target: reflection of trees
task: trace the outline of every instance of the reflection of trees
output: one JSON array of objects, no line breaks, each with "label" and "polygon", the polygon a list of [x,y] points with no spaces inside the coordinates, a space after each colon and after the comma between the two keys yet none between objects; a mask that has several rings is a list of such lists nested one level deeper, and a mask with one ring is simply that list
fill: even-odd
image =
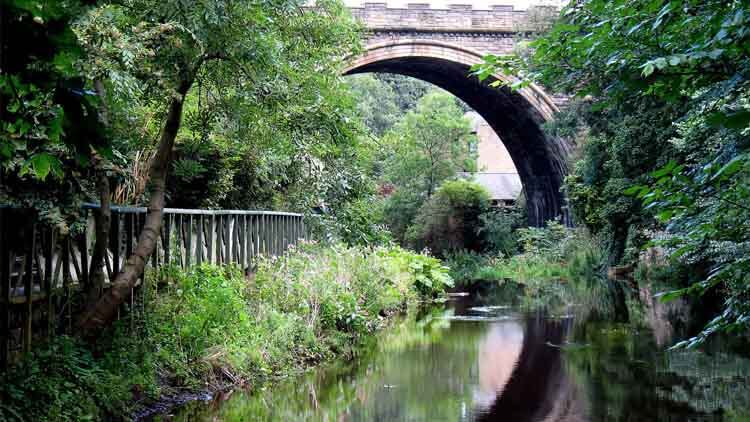
[{"label": "reflection of trees", "polygon": [[436,308],[418,318],[414,315],[409,315],[405,318],[392,326],[382,335],[377,343],[379,350],[383,352],[396,352],[415,347],[424,346],[439,342],[442,338],[445,332],[451,328],[451,322],[449,318],[455,312],[451,309],[440,309]]},{"label": "reflection of trees", "polygon": [[[750,397],[746,375],[750,369],[750,361],[723,354],[711,357],[697,351],[663,354],[648,330],[635,332],[632,325],[580,320],[574,327],[570,319],[551,320],[540,316],[530,316],[521,321],[485,322],[452,321],[453,310],[432,310],[418,318],[411,316],[399,321],[381,335],[371,339],[354,362],[342,362],[300,378],[278,384],[271,389],[237,397],[220,407],[217,414],[186,413],[176,420],[192,420],[373,421],[430,421],[434,420],[539,422],[628,421],[747,420]],[[480,304],[498,304],[489,297]],[[720,417],[713,414],[720,408],[727,411]],[[469,308],[459,308],[457,313],[462,314]]]},{"label": "reflection of trees", "polygon": [[[702,352],[693,350],[668,355],[660,351],[655,339],[650,333],[635,334],[630,325],[597,322],[581,323],[575,334],[578,343],[587,343],[589,347],[571,348],[565,351],[565,361],[569,373],[585,390],[589,404],[590,420],[674,421],[693,420],[711,421],[730,420],[715,412],[723,408],[739,407],[747,409],[748,385],[745,375],[739,383],[736,374],[747,374],[747,361],[744,368],[727,363],[717,374],[714,357],[706,357]],[[701,362],[701,355],[706,361]]]}]

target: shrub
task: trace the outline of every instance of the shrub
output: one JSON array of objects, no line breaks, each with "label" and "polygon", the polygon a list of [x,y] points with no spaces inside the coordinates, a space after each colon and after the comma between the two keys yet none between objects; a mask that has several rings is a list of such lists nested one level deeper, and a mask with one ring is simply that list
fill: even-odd
[{"label": "shrub", "polygon": [[449,254],[445,260],[446,266],[450,268],[450,274],[458,286],[468,286],[479,280],[498,280],[495,278],[489,278],[487,279],[481,278],[479,274],[482,269],[488,265],[491,257],[472,251],[465,250]]},{"label": "shrub", "polygon": [[340,240],[348,245],[377,246],[388,244],[393,238],[384,223],[384,201],[376,197],[368,197],[350,202],[339,211],[334,218],[328,222],[336,226],[336,231]]},{"label": "shrub", "polygon": [[96,357],[86,344],[67,336],[61,336],[40,347],[7,372],[0,375],[0,420],[15,421],[53,421],[106,420],[109,416],[125,414],[131,405],[134,389],[147,396],[154,396],[157,390],[155,383],[156,375],[152,366],[143,364],[144,345],[125,336],[120,337],[115,344],[109,343],[117,352]]},{"label": "shrub", "polygon": [[190,385],[196,382],[211,378],[215,370],[227,370],[239,373],[248,371],[252,363],[245,359],[239,349],[252,346],[246,334],[254,330],[251,314],[247,306],[248,297],[245,280],[238,268],[225,268],[203,265],[184,272],[167,269],[174,281],[167,289],[154,296],[146,321],[146,336],[155,346],[155,356],[161,371],[172,374],[176,383]]},{"label": "shrub", "polygon": [[518,230],[518,240],[524,253],[543,256],[551,260],[562,261],[564,257],[567,241],[571,238],[570,234],[570,230],[563,225],[556,221],[549,221],[545,227],[531,227],[523,228]]},{"label": "shrub", "polygon": [[489,193],[479,184],[465,180],[446,181],[437,191],[420,209],[416,217],[407,232],[406,238],[409,244],[419,249],[427,247],[436,255],[444,256],[452,251],[456,251],[464,249],[477,250],[481,249],[481,244],[477,230],[479,226],[479,216],[487,209],[489,202]]},{"label": "shrub", "polygon": [[415,218],[425,201],[425,195],[405,188],[403,189],[398,189],[387,198],[384,209],[384,218],[394,238],[402,244],[406,243],[407,230]]},{"label": "shrub", "polygon": [[518,207],[504,209],[492,209],[480,215],[479,219],[481,223],[478,231],[483,243],[483,248],[485,252],[494,253],[501,253],[506,256],[511,256],[519,251],[517,230],[523,226],[525,222],[525,214],[524,210]]}]

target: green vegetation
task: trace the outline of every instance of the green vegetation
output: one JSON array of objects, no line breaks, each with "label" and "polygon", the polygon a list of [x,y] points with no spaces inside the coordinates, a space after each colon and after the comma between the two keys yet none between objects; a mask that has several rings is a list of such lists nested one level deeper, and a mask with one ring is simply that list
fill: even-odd
[{"label": "green vegetation", "polygon": [[646,246],[659,245],[667,255],[669,265],[689,267],[692,277],[681,280],[682,288],[663,295],[667,299],[683,295],[721,295],[725,301],[701,334],[681,344],[695,347],[717,332],[747,334],[750,308],[747,296],[750,286],[748,259],[748,212],[750,165],[748,159],[750,112],[748,105],[750,34],[750,10],[744,1],[617,1],[591,0],[569,4],[548,32],[530,44],[526,55],[512,58],[488,57],[486,63],[473,69],[483,79],[495,71],[517,72],[527,77],[518,87],[534,81],[579,97],[550,129],[552,135],[568,137],[582,150],[565,185],[577,221],[605,242],[609,264],[638,264],[641,250]]},{"label": "green vegetation", "polygon": [[408,243],[407,235],[421,208],[436,192],[442,183],[456,177],[458,172],[471,170],[476,166],[472,144],[476,141],[469,124],[454,97],[443,91],[431,91],[419,100],[414,111],[408,112],[381,140],[391,150],[384,158],[382,182],[391,192],[386,201],[384,218],[395,238],[403,243]]},{"label": "green vegetation", "polygon": [[407,232],[406,239],[414,248],[421,249],[426,248],[438,256],[444,256],[449,252],[466,249],[477,250],[481,249],[481,243],[477,229],[480,223],[479,216],[487,210],[490,198],[486,190],[479,184],[464,180],[455,180],[444,182],[435,193],[419,210]]},{"label": "green vegetation", "polygon": [[133,329],[124,319],[94,346],[66,337],[58,338],[46,347],[41,347],[21,364],[2,376],[0,386],[0,420],[83,420],[125,416],[165,395],[205,389],[215,390],[244,383],[256,387],[270,380],[296,373],[308,366],[335,357],[350,356],[355,346],[388,323],[388,317],[423,299],[436,297],[453,284],[445,269],[436,258],[410,252],[397,247],[370,248],[304,244],[283,257],[262,261],[254,275],[247,279],[237,269],[202,266],[183,272],[167,268],[152,276],[158,291],[147,291],[148,300]]},{"label": "green vegetation", "polygon": [[[394,240],[405,246],[424,248],[424,242],[418,242],[413,233],[424,228],[414,226],[435,223],[423,221],[416,223],[419,214],[425,215],[433,205],[427,205],[443,183],[457,178],[459,172],[476,170],[475,140],[469,121],[463,116],[468,108],[447,92],[419,80],[397,75],[365,75],[352,76],[348,83],[357,102],[357,115],[365,124],[371,140],[376,146],[371,155],[358,157],[370,170],[368,175],[377,186],[376,193],[365,200],[369,206],[355,211],[358,222],[389,229]],[[361,225],[351,220],[352,214],[346,211],[336,215],[337,223],[344,224],[342,238],[358,237],[368,245],[375,239],[385,240],[379,236],[373,236]]]},{"label": "green vegetation", "polygon": [[[55,337],[0,376],[0,420],[81,420],[123,417],[169,394],[243,384],[257,386],[334,357],[352,357],[356,346],[411,304],[440,296],[454,281],[465,288],[480,282],[519,284],[526,307],[577,308],[619,321],[639,320],[631,289],[653,283],[670,286],[661,299],[703,296],[694,302],[707,307],[717,298],[703,331],[677,345],[696,347],[718,332],[747,338],[750,317],[750,7],[741,0],[588,0],[571,2],[552,23],[548,9],[533,10],[527,33],[539,38],[520,42],[515,56],[490,56],[472,71],[482,80],[500,71],[521,77],[506,90],[524,88],[533,82],[570,96],[570,101],[544,129],[574,147],[564,188],[577,229],[550,220],[545,227],[525,227],[524,207],[493,209],[484,188],[462,178],[461,173],[476,171],[476,143],[464,104],[447,92],[423,82],[396,75],[341,77],[345,58],[361,51],[361,29],[339,0],[319,0],[312,9],[302,0],[221,1],[143,0],[64,1],[7,0],[0,14],[0,205],[31,209],[40,224],[57,227],[60,236],[83,231],[81,204],[98,201],[89,290],[76,299],[87,311],[71,317],[81,337]],[[148,276],[143,302],[131,310],[125,304],[156,245],[164,207],[290,210],[313,215],[320,244],[306,244],[278,258],[263,259],[248,277],[239,269],[199,266],[183,271],[168,267]],[[135,252],[101,298],[113,204],[149,206]],[[570,354],[575,366],[592,368],[594,381],[606,379],[601,363],[584,351]],[[441,334],[438,323],[404,341],[427,342]],[[611,400],[624,408],[632,396],[618,391]],[[628,281],[612,280],[613,269],[635,275]],[[615,329],[612,342],[593,347],[623,347]],[[111,322],[125,308],[130,318]]]},{"label": "green vegetation", "polygon": [[512,231],[518,243],[513,249],[521,252],[507,255],[501,251],[489,249],[481,253],[463,251],[449,256],[446,262],[457,285],[467,287],[485,283],[501,283],[511,282],[522,286],[522,305],[531,309],[546,307],[558,310],[565,310],[575,306],[583,313],[594,313],[600,316],[622,320],[628,320],[628,304],[632,297],[627,280],[611,280],[608,274],[607,256],[601,241],[593,237],[584,229],[569,228],[551,220],[545,228],[529,227]]}]

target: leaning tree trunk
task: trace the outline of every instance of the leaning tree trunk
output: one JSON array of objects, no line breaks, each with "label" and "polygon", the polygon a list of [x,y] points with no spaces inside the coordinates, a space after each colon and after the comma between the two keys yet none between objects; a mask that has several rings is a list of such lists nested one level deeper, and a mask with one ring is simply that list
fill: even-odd
[{"label": "leaning tree trunk", "polygon": [[156,247],[162,224],[165,199],[166,178],[171,160],[172,149],[180,126],[184,99],[193,82],[193,76],[185,76],[177,89],[177,94],[171,101],[156,153],[152,160],[149,171],[149,178],[151,186],[151,195],[146,218],[135,249],[116,278],[107,292],[97,301],[95,305],[87,310],[79,320],[78,325],[84,336],[96,335],[99,331],[115,319],[119,306],[128,299],[139,278],[143,273],[147,260],[152,254]]}]

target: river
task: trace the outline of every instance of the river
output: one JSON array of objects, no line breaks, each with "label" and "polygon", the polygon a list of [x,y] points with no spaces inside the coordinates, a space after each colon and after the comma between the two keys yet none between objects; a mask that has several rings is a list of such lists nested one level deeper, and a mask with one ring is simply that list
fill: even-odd
[{"label": "river", "polygon": [[665,351],[675,339],[679,311],[658,303],[649,295],[640,295],[648,306],[633,308],[629,324],[608,322],[580,316],[580,312],[531,311],[522,309],[508,288],[491,288],[468,295],[455,295],[445,303],[398,319],[387,329],[365,343],[353,361],[332,363],[258,391],[237,391],[202,402],[195,402],[164,418],[177,421],[499,421],[527,422],[632,421],[750,421],[750,360],[717,347],[685,351]]}]

